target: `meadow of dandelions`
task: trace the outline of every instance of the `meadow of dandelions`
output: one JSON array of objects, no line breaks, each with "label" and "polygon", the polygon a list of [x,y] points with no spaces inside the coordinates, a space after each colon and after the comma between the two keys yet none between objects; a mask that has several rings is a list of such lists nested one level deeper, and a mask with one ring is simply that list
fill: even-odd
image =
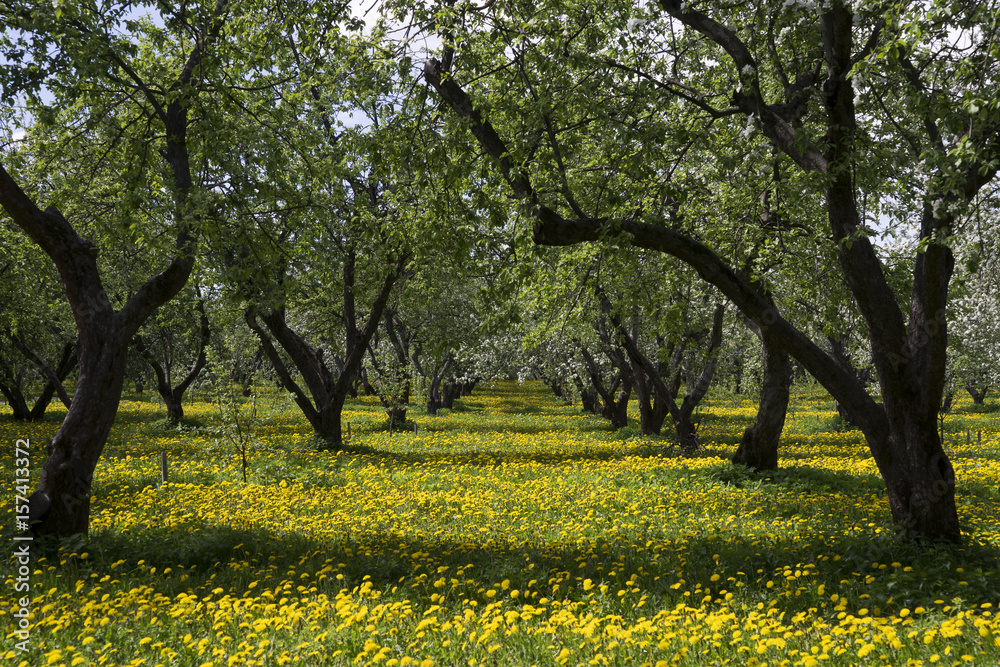
[{"label": "meadow of dandelions", "polygon": [[[498,383],[462,400],[460,408],[433,418],[411,408],[418,431],[388,435],[376,402],[360,398],[344,412],[355,433],[346,453],[315,452],[307,424],[283,395],[268,395],[258,406],[246,485],[235,450],[215,427],[220,414],[211,404],[194,401],[184,412],[202,426],[177,432],[150,426],[165,412],[155,402],[125,401],[95,477],[90,539],[38,547],[32,569],[30,651],[14,650],[13,576],[4,574],[0,655],[10,665],[481,665],[927,665],[995,665],[1000,663],[1000,512],[1000,412],[960,403],[945,422],[947,449],[956,469],[960,518],[967,537],[962,547],[916,546],[895,533],[882,484],[860,434],[837,423],[830,398],[812,389],[797,389],[783,440],[779,472],[755,475],[727,463],[755,408],[752,401],[720,393],[700,412],[703,452],[682,458],[668,435],[642,438],[564,404],[536,384]],[[1,408],[0,437],[9,453],[16,438],[31,438],[36,479],[44,442],[58,427],[60,412],[39,424],[18,424]],[[5,544],[14,523],[13,457],[5,454],[0,467]],[[160,485],[159,452],[168,452],[170,482]]]}]

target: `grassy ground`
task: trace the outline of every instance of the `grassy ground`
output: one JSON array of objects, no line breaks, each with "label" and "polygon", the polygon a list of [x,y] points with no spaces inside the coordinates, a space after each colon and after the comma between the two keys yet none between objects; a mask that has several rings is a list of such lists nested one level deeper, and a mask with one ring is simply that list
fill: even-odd
[{"label": "grassy ground", "polygon": [[[843,429],[826,394],[806,388],[796,391],[781,451],[781,471],[765,476],[751,474],[726,462],[755,408],[739,397],[717,394],[701,414],[702,454],[681,459],[669,438],[642,438],[557,402],[539,385],[497,384],[463,400],[460,408],[433,418],[411,409],[418,431],[390,436],[378,426],[384,415],[372,401],[358,400],[345,413],[354,434],[349,453],[313,452],[308,427],[285,396],[270,395],[261,401],[246,485],[232,444],[219,439],[212,406],[197,402],[185,410],[205,428],[182,433],[164,432],[153,423],[164,416],[155,404],[126,399],[95,478],[90,541],[34,548],[29,652],[15,650],[13,574],[0,592],[0,658],[12,665],[549,665],[995,665],[1000,663],[1000,515],[1000,411],[974,411],[962,400],[945,422],[948,450],[956,469],[960,517],[968,538],[962,547],[916,548],[894,533],[881,481],[858,432]],[[0,439],[9,453],[18,438],[31,438],[35,476],[60,416],[54,409],[50,421],[25,426],[0,411]],[[13,526],[13,456],[5,455],[0,463],[3,526]],[[159,452],[168,451],[171,483],[159,485]]]}]

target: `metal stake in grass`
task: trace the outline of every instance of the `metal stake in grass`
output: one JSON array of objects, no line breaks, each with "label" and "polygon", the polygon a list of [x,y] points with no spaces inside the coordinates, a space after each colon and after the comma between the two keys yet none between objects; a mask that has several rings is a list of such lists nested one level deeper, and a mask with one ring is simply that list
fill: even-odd
[{"label": "metal stake in grass", "polygon": [[160,462],[161,484],[166,484],[168,480],[167,454],[165,450],[161,451]]}]

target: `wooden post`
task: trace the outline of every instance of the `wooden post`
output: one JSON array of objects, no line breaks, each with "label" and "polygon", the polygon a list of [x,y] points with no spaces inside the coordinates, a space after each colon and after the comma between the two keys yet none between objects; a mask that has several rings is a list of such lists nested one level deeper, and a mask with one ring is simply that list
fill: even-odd
[{"label": "wooden post", "polygon": [[967,434],[966,432],[967,438],[967,446],[971,444],[971,431],[967,429]]},{"label": "wooden post", "polygon": [[161,451],[160,462],[161,480],[161,484],[166,484],[168,480],[167,454],[165,450]]},{"label": "wooden post", "polygon": [[351,436],[351,426],[350,422],[347,422],[347,437],[350,438]]},{"label": "wooden post", "polygon": [[418,427],[416,423],[414,425],[414,435],[417,435],[418,431]]},{"label": "wooden post", "polygon": [[977,446],[981,447],[981,430],[980,430],[978,431],[977,432]]}]

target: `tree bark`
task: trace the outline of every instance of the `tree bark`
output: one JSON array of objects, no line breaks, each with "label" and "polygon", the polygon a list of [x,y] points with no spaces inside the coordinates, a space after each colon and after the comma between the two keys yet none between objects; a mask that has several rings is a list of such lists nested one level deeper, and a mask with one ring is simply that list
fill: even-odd
[{"label": "tree bark", "polygon": [[764,371],[757,413],[754,424],[745,430],[738,448],[732,460],[736,464],[741,464],[760,471],[778,468],[778,447],[785,420],[789,398],[792,375],[792,366],[790,358],[778,344],[764,336],[763,351]]},{"label": "tree bark", "polygon": [[614,358],[607,348],[604,352],[618,369],[619,376],[610,386],[606,386],[601,374],[600,368],[586,346],[580,346],[581,354],[587,366],[591,383],[601,398],[602,406],[600,410],[602,417],[611,421],[612,427],[616,430],[627,426],[628,422],[627,407],[632,391],[631,375],[623,371],[621,366],[623,362],[620,357]]},{"label": "tree bark", "polygon": [[972,398],[975,405],[984,405],[985,399],[988,393],[990,387],[987,385],[983,385],[978,387],[970,384],[966,386],[966,390]]}]

